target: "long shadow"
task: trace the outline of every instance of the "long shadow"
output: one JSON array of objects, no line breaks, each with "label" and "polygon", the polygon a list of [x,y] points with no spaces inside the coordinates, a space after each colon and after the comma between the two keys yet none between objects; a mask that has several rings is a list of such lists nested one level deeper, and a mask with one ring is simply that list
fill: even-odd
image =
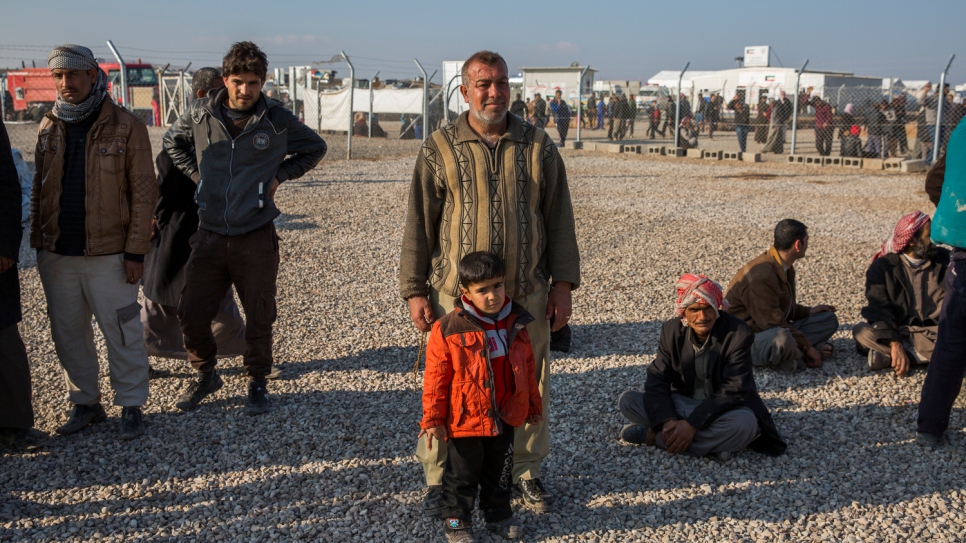
[{"label": "long shadow", "polygon": [[664,321],[653,320],[642,322],[612,323],[589,324],[572,326],[573,336],[573,345],[571,351],[565,356],[574,357],[584,357],[626,355],[652,355],[656,353],[660,330]]},{"label": "long shadow", "polygon": [[307,220],[302,220],[309,216],[302,214],[281,214],[276,221],[276,227],[280,230],[309,230],[318,228],[318,225],[314,222]]}]

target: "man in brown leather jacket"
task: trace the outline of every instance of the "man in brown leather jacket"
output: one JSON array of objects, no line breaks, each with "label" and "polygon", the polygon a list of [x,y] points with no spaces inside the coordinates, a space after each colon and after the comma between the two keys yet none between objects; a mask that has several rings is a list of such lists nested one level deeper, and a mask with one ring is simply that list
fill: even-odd
[{"label": "man in brown leather jacket", "polygon": [[47,59],[59,95],[52,110],[41,122],[36,150],[36,169],[31,196],[31,246],[37,249],[38,269],[47,300],[52,335],[59,360],[65,371],[72,410],[68,422],[56,430],[64,436],[106,419],[98,384],[99,366],[90,316],[94,316],[105,338],[115,405],[122,407],[120,439],[133,439],[144,433],[141,409],[148,397],[148,364],[137,296],[158,193],[147,129],[135,116],[115,105],[107,95],[107,78],[88,48],[71,44],[55,47]]}]

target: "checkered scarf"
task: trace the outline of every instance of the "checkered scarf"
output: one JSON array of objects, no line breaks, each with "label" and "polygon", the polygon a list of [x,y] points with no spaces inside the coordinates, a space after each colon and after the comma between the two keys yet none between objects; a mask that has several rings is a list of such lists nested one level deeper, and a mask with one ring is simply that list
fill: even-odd
[{"label": "checkered scarf", "polygon": [[920,211],[917,211],[910,214],[903,216],[898,222],[891,237],[882,245],[880,249],[873,257],[873,261],[887,254],[902,252],[923,227],[931,222],[930,216]]},{"label": "checkered scarf", "polygon": [[726,310],[731,306],[724,296],[721,286],[704,275],[696,275],[688,273],[683,275],[678,281],[675,287],[677,292],[676,311],[677,316],[683,317],[687,307],[694,304],[701,304],[710,305],[715,309],[717,314],[718,310]]},{"label": "checkered scarf", "polygon": [[48,56],[47,61],[49,69],[86,70],[98,69],[98,77],[93,86],[91,94],[82,102],[78,104],[69,104],[58,95],[52,110],[53,114],[65,122],[72,123],[80,122],[91,116],[100,106],[107,94],[108,81],[106,73],[100,68],[91,50],[83,46],[72,44],[66,44],[54,48]]}]

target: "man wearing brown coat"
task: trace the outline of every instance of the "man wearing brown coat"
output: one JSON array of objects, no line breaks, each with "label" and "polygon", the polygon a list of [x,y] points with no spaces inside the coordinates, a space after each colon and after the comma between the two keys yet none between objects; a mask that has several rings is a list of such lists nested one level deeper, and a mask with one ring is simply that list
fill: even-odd
[{"label": "man wearing brown coat", "polygon": [[823,360],[832,356],[832,346],[827,343],[839,326],[834,307],[829,305],[806,306],[798,303],[796,297],[796,276],[793,263],[804,257],[808,246],[808,232],[805,224],[793,219],[784,219],[776,225],[773,246],[740,269],[730,283],[726,296],[731,304],[731,314],[745,321],[756,335],[752,350],[752,361],[755,366],[768,366],[790,372],[807,366],[813,368],[821,367]]}]

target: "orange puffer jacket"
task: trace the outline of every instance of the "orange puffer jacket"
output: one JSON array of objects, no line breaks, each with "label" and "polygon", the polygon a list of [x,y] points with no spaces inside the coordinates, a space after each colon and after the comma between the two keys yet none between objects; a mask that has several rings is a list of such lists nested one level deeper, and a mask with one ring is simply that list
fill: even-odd
[{"label": "orange puffer jacket", "polygon": [[511,310],[507,341],[510,348],[505,362],[511,364],[516,390],[495,410],[496,397],[489,350],[486,346],[484,330],[474,317],[468,314],[457,299],[456,308],[434,324],[427,347],[423,395],[423,416],[420,426],[425,429],[445,425],[449,437],[488,437],[500,434],[498,418],[513,427],[521,426],[529,416],[542,416],[542,405],[536,379],[534,357],[529,336],[524,327],[535,319],[521,306],[514,304]]}]

